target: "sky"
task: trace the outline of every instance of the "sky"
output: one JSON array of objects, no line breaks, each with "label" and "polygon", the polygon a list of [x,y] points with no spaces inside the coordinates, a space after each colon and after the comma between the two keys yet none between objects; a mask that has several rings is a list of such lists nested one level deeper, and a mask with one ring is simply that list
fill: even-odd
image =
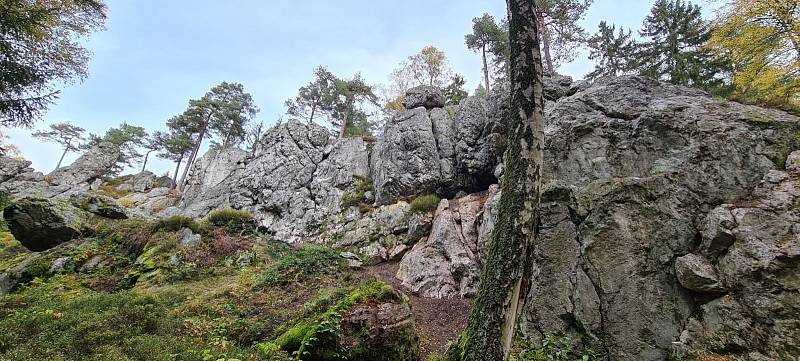
[{"label": "sky", "polygon": [[[172,0],[107,0],[108,18],[105,31],[93,34],[86,46],[93,54],[86,80],[61,88],[60,97],[36,127],[41,129],[57,122],[70,122],[98,135],[123,122],[142,126],[149,132],[165,129],[165,120],[186,110],[189,99],[200,98],[212,87],[224,81],[242,83],[260,109],[257,119],[271,125],[285,113],[284,101],[296,95],[297,89],[310,81],[314,67],[325,64],[336,76],[348,77],[358,72],[371,84],[387,83],[389,74],[402,60],[430,44],[445,52],[454,71],[464,76],[471,92],[481,80],[481,58],[464,46],[464,35],[471,32],[471,19],[487,12],[499,20],[506,15],[505,0],[406,0],[401,2],[380,0],[269,0]],[[600,21],[605,20],[633,30],[639,29],[654,0],[595,0],[581,24],[589,33],[595,32]],[[17,144],[35,169],[48,173],[54,168],[61,153],[60,146],[35,140],[27,129],[5,129],[12,143]],[[559,72],[580,79],[594,67],[584,50],[574,62],[561,66]],[[170,162],[155,159],[148,162],[148,169],[161,175],[175,167]],[[713,4],[702,3],[706,17],[710,15]],[[68,154],[64,164],[70,164],[79,154]]]}]

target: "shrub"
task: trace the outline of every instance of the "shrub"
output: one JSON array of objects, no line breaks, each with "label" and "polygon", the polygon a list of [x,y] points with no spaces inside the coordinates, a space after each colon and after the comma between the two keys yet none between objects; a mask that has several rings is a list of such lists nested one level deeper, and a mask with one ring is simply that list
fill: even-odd
[{"label": "shrub", "polygon": [[202,228],[198,222],[193,219],[194,218],[179,215],[175,215],[170,217],[164,218],[157,221],[154,225],[152,231],[155,232],[162,230],[170,231],[174,232],[178,231],[183,228],[187,228],[191,229],[195,233],[202,233]]},{"label": "shrub", "polygon": [[439,203],[440,199],[437,195],[433,194],[429,194],[427,195],[419,196],[412,201],[410,205],[412,213],[426,213],[431,211],[435,209]]},{"label": "shrub", "polygon": [[291,328],[276,339],[275,345],[301,359],[326,360],[343,359],[345,355],[339,343],[340,326],[342,315],[356,304],[366,302],[387,300],[395,296],[392,288],[382,281],[374,280],[365,283],[350,292],[322,314],[311,319],[300,323]]},{"label": "shrub", "polygon": [[262,283],[268,285],[275,285],[286,284],[292,281],[302,281],[316,276],[325,275],[332,275],[344,269],[343,262],[338,252],[330,248],[316,245],[303,245],[297,251],[284,254],[264,272],[262,279]]},{"label": "shrub", "polygon": [[238,251],[252,248],[253,241],[247,238],[230,236],[219,230],[213,232],[212,237],[204,237],[200,243],[188,249],[186,255],[186,260],[193,263],[199,267],[207,267],[213,265],[216,261],[235,254]]},{"label": "shrub", "polygon": [[230,208],[225,208],[210,212],[206,217],[205,220],[209,225],[217,227],[227,227],[233,230],[244,230],[255,226],[254,220],[254,216],[251,212],[244,210],[238,210]]},{"label": "shrub", "polygon": [[371,178],[357,176],[353,176],[353,181],[354,191],[350,192],[344,192],[342,198],[342,202],[345,207],[353,207],[358,206],[362,214],[369,210],[369,205],[365,197],[366,193],[373,190],[373,184]]}]

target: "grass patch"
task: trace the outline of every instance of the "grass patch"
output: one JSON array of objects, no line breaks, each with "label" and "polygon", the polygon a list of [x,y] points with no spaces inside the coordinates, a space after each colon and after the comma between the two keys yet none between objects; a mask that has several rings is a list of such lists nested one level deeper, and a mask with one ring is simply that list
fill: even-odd
[{"label": "grass patch", "polygon": [[263,273],[261,283],[267,285],[284,285],[293,282],[300,282],[324,275],[333,275],[342,271],[346,268],[338,252],[328,247],[316,245],[302,245],[298,250],[280,255],[276,261]]},{"label": "grass patch", "polygon": [[27,360],[190,360],[194,361],[238,358],[243,360],[252,359],[256,351],[230,344],[222,345],[191,335],[191,329],[187,327],[176,306],[185,299],[186,295],[174,293],[144,294],[131,291],[112,293],[96,292],[85,288],[72,277],[58,276],[47,282],[35,281],[16,294],[0,298],[0,359]]},{"label": "grass patch", "polygon": [[216,227],[227,227],[232,230],[246,230],[255,228],[254,216],[251,212],[244,210],[238,210],[230,208],[225,208],[210,212],[205,218],[205,222],[210,225]]},{"label": "grass patch", "polygon": [[428,194],[416,198],[411,202],[410,206],[413,213],[426,213],[435,210],[439,203],[440,199],[437,195],[433,194]]},{"label": "grass patch", "polygon": [[353,182],[354,190],[350,191],[344,192],[342,198],[342,202],[345,207],[358,207],[361,213],[367,213],[371,208],[370,203],[366,198],[366,192],[373,192],[373,184],[371,178],[357,176],[353,176]]}]

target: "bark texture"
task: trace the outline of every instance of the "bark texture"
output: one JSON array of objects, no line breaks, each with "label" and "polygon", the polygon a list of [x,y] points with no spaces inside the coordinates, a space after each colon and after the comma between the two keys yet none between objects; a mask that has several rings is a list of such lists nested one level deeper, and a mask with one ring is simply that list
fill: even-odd
[{"label": "bark texture", "polygon": [[534,242],[538,233],[539,199],[542,175],[543,149],[543,100],[542,67],[534,2],[529,0],[508,0],[510,21],[511,59],[511,82],[512,86],[510,120],[511,131],[505,158],[505,169],[501,196],[498,207],[498,218],[492,233],[480,284],[468,325],[458,342],[448,351],[447,360],[486,361],[504,360],[508,358],[519,315],[528,292]]}]

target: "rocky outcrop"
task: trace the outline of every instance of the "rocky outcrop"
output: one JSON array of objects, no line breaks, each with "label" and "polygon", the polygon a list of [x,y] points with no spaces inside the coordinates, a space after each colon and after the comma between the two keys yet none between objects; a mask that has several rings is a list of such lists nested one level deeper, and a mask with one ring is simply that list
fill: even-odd
[{"label": "rocky outcrop", "polygon": [[82,224],[86,217],[80,210],[74,207],[66,201],[52,202],[44,199],[24,198],[16,201],[3,211],[3,217],[7,223],[10,231],[26,248],[32,251],[42,251],[73,239],[80,235],[82,228]]},{"label": "rocky outcrop", "polygon": [[491,233],[481,222],[487,199],[492,198],[495,192],[482,192],[451,200],[441,200],[435,212],[430,234],[419,242],[403,257],[396,277],[410,290],[425,297],[438,298],[471,297],[476,290],[479,271],[479,239],[481,234]]},{"label": "rocky outcrop", "polygon": [[442,179],[441,168],[439,154],[431,120],[425,108],[417,108],[406,111],[391,121],[386,127],[384,134],[380,136],[372,153],[371,167],[373,171],[372,177],[375,189],[377,202],[383,204],[395,199],[405,196],[429,193],[435,191]]},{"label": "rocky outcrop", "polygon": [[[703,351],[720,354],[738,359],[755,360],[777,359],[790,360],[800,354],[800,300],[798,296],[800,271],[800,173],[795,162],[800,156],[800,151],[795,151],[787,158],[786,171],[773,170],[767,174],[751,196],[739,202],[718,206],[705,220],[704,229],[725,229],[724,233],[705,232],[698,252],[707,254],[709,258],[693,253],[675,260],[676,270],[680,267],[679,259],[688,257],[704,260],[702,277],[691,276],[696,281],[688,285],[699,305],[699,311],[688,319],[678,341],[672,346],[676,356],[691,356]],[[723,234],[730,235],[733,240],[725,245],[713,240]],[[717,279],[709,278],[709,274],[718,275]],[[693,287],[699,283],[705,287]],[[715,243],[718,247],[706,246]],[[715,287],[707,287],[710,282]]]},{"label": "rocky outcrop", "polygon": [[341,331],[341,345],[346,352],[348,360],[378,361],[415,361],[420,359],[419,343],[415,327],[414,317],[409,304],[401,293],[396,293],[380,302],[359,303],[349,309],[340,322]]},{"label": "rocky outcrop", "polygon": [[108,174],[108,172],[118,161],[121,155],[120,147],[108,142],[102,142],[90,149],[76,160],[73,164],[58,169],[48,174],[48,182],[54,185],[71,185],[88,184],[95,180]]}]

